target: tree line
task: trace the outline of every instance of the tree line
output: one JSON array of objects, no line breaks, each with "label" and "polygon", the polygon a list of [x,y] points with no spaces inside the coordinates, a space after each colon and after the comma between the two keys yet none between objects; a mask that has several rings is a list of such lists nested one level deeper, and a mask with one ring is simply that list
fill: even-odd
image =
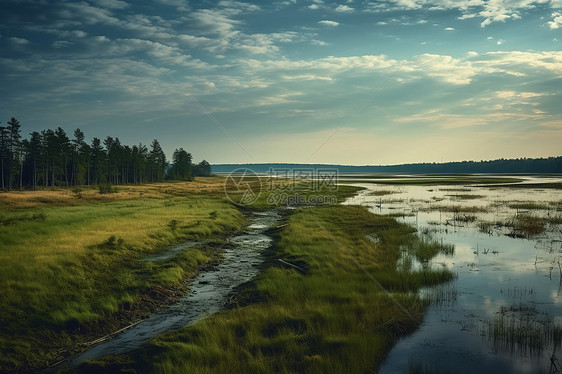
[{"label": "tree line", "polygon": [[300,164],[278,163],[250,164],[216,164],[212,166],[214,173],[228,173],[240,168],[247,168],[257,173],[267,174],[271,170],[276,171],[291,170],[296,171],[300,170],[309,171],[336,170],[340,173],[402,173],[425,174],[483,173],[504,173],[508,174],[533,173],[562,173],[562,155],[544,158],[534,158],[500,159],[485,161],[469,161],[438,163],[425,163],[390,165],[367,165],[363,166],[328,164]]},{"label": "tree line", "polygon": [[29,138],[23,138],[21,134],[21,123],[13,117],[3,127],[0,123],[0,189],[49,187],[54,186],[72,186],[105,184],[114,185],[133,184],[171,180],[191,180],[196,176],[208,176],[212,173],[210,164],[204,160],[198,164],[192,164],[192,155],[182,148],[174,150],[171,164],[167,162],[165,154],[157,139],[153,140],[149,147],[142,144],[130,146],[122,144],[119,139],[109,136],[103,140],[94,137],[88,145],[83,132],[77,128],[70,138],[60,126],[55,130],[48,129],[40,132],[35,131],[29,134]]}]

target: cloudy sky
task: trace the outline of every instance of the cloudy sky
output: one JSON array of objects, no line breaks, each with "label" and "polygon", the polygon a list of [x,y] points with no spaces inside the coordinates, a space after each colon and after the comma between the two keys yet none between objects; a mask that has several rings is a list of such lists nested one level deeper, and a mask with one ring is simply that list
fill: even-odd
[{"label": "cloudy sky", "polygon": [[79,126],[88,138],[116,136],[125,144],[149,143],[158,137],[168,155],[179,146],[191,151],[196,162],[204,158],[213,163],[284,162],[379,164],[554,156],[562,155],[562,0],[427,0],[345,1],[297,0],[265,2],[162,0],[147,2],[120,0],[48,1],[41,0],[3,0],[0,9],[0,120],[3,124],[12,116],[21,121],[25,133],[60,126],[70,134]]}]

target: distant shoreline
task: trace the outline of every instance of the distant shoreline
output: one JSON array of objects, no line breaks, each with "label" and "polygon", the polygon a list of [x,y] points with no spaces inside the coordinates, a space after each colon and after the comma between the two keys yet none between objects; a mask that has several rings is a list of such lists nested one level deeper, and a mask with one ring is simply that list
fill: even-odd
[{"label": "distant shoreline", "polygon": [[212,173],[229,173],[238,169],[249,169],[256,173],[266,173],[271,169],[278,170],[287,169],[291,170],[304,169],[330,169],[337,170],[339,174],[354,173],[392,173],[415,174],[528,174],[562,174],[562,156],[539,158],[501,159],[485,161],[471,161],[436,163],[417,163],[393,165],[361,165],[315,164],[287,163],[257,163],[235,164],[211,164]]}]

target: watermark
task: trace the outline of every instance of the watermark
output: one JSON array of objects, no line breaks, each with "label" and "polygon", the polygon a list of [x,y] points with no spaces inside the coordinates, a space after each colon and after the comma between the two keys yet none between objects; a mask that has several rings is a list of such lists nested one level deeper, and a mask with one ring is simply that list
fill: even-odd
[{"label": "watermark", "polygon": [[273,193],[267,196],[267,203],[271,205],[285,205],[289,206],[300,205],[313,205],[336,204],[337,202],[337,197],[332,195],[333,196],[323,195],[307,195],[295,193],[296,194],[278,193]]},{"label": "watermark", "polygon": [[226,195],[229,200],[238,205],[243,205],[245,206],[250,205],[258,199],[262,191],[262,185],[260,176],[250,169],[244,168],[239,168],[230,173],[225,180],[224,189]]},{"label": "watermark", "polygon": [[338,170],[333,168],[270,168],[266,174],[259,175],[251,169],[239,168],[230,173],[225,181],[225,192],[227,197],[237,205],[251,205],[258,199],[263,191],[266,195],[266,203],[274,206],[283,205],[291,206],[298,205],[312,205],[337,204],[337,197],[334,193],[338,190]]}]

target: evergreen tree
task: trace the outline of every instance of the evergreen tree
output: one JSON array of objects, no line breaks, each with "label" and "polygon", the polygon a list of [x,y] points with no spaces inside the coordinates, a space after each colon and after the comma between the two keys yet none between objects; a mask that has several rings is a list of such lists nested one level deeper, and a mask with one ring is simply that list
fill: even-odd
[{"label": "evergreen tree", "polygon": [[175,150],[173,157],[173,164],[169,167],[166,160],[166,156],[157,138],[152,141],[150,148],[142,144],[130,147],[121,143],[119,139],[108,136],[103,142],[98,138],[93,138],[90,146],[86,141],[85,133],[77,128],[73,133],[73,139],[69,138],[64,130],[60,126],[55,130],[47,129],[40,132],[31,132],[29,138],[22,139],[20,122],[12,117],[5,126],[0,126],[0,187],[4,189],[29,187],[35,189],[39,186],[73,186],[104,182],[116,184],[155,182],[161,181],[166,177],[179,180],[191,180],[194,175],[210,176],[210,166],[206,160],[197,165],[192,165],[192,156],[182,148]]},{"label": "evergreen tree", "polygon": [[58,168],[60,174],[60,178],[61,184],[64,180],[64,186],[69,186],[68,169],[71,148],[70,141],[64,130],[59,126],[55,132],[57,151],[56,156],[57,160]]},{"label": "evergreen tree", "polygon": [[55,186],[55,164],[57,160],[58,147],[57,140],[54,130],[49,129],[41,131],[43,145],[42,146],[43,154],[42,154],[44,173],[44,186]]},{"label": "evergreen tree", "polygon": [[6,175],[6,167],[8,164],[8,160],[10,156],[8,144],[9,136],[8,128],[0,125],[0,146],[1,178],[1,188],[4,189],[6,188],[6,181],[5,183]]},{"label": "evergreen tree", "polygon": [[173,154],[173,165],[171,171],[172,179],[179,180],[192,180],[192,159],[191,154],[187,152],[182,148],[175,150]]},{"label": "evergreen tree", "polygon": [[8,171],[8,188],[11,188],[15,183],[15,178],[19,176],[19,182],[18,184],[21,190],[22,184],[22,163],[23,151],[21,145],[21,123],[13,117],[7,122],[7,129],[9,136],[9,153],[10,157],[8,159],[9,164]]},{"label": "evergreen tree", "polygon": [[194,176],[198,176],[207,177],[211,175],[211,166],[205,159],[198,164],[194,166],[193,170],[193,174]]},{"label": "evergreen tree", "polygon": [[37,132],[32,132],[30,140],[27,144],[26,151],[30,160],[31,164],[32,176],[32,184],[34,191],[37,187],[38,182],[37,171],[37,165],[40,160],[42,152],[41,145],[41,135]]},{"label": "evergreen tree", "polygon": [[103,147],[99,138],[93,138],[90,152],[92,163],[91,161],[92,169],[92,182],[97,185],[101,180],[106,180],[104,172],[105,167],[106,155],[104,151]]},{"label": "evergreen tree", "polygon": [[151,182],[162,181],[164,178],[166,166],[166,157],[158,141],[159,140],[154,139],[151,145],[151,149],[149,157],[149,161],[151,174]]}]

